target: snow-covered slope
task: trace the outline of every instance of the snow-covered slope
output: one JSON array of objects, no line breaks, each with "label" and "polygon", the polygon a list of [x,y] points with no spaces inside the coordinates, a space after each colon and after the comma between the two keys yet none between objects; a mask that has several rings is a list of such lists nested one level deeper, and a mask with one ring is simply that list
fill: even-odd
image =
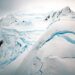
[{"label": "snow-covered slope", "polygon": [[[75,56],[75,13],[68,7],[66,7],[59,11],[53,11],[46,17],[44,17],[48,14],[41,15],[43,14],[24,14],[18,13],[9,15],[4,17],[0,19],[0,42],[3,41],[3,42],[0,47],[0,69],[4,70],[0,72],[0,75],[35,75],[75,75],[75,68],[74,63],[75,65],[75,60],[73,59]],[[11,62],[13,62],[18,59],[18,57],[22,58],[22,53],[24,57],[24,59],[20,61],[23,61],[20,66],[17,70],[11,70],[11,65],[9,69],[7,67],[8,63],[10,65]],[[18,61],[14,63],[17,63],[18,65],[19,59]],[[14,69],[16,67],[15,65]],[[73,68],[74,70],[71,69]]]},{"label": "snow-covered slope", "polygon": [[[71,9],[68,7],[65,8],[61,10],[61,12],[59,11],[55,14],[53,18],[52,18],[52,16],[50,20],[50,16],[49,19],[45,19],[45,21],[49,21],[52,19],[54,20],[52,20],[53,22],[52,24],[50,21],[50,24],[45,34],[43,35],[35,46],[27,56],[25,56],[25,58],[23,62],[20,66],[18,70],[16,71],[15,75],[75,75],[75,58],[74,60],[75,56],[75,20],[74,16],[75,18],[75,14],[72,10],[71,12]],[[58,13],[60,14],[57,14]]]},{"label": "snow-covered slope", "polygon": [[46,30],[46,26],[47,25],[43,24],[42,17],[43,19],[43,15],[35,14],[20,14],[14,13],[16,14],[12,14],[2,17],[0,20],[0,42],[3,41],[3,42],[0,46],[0,72],[2,68],[2,71],[6,66],[12,62],[19,56],[24,52],[26,51],[27,53],[30,49],[31,51],[31,49],[38,40]]},{"label": "snow-covered slope", "polygon": [[50,25],[55,22],[60,20],[60,18],[65,17],[73,18],[74,20],[75,16],[75,13],[68,7],[63,8],[62,10],[56,11],[51,11],[50,13],[44,20],[48,22],[49,24]]}]

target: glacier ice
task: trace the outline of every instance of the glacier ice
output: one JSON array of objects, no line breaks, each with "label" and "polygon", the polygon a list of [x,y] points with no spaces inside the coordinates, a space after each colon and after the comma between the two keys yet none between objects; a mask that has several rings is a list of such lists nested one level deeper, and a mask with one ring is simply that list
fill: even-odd
[{"label": "glacier ice", "polygon": [[[69,7],[65,7],[67,8],[62,9],[60,14],[61,15],[57,14],[54,16],[50,18],[51,17],[47,17],[46,21],[45,19],[46,23],[48,20],[49,26],[48,25],[47,30],[45,34],[41,37],[35,46],[29,53],[25,58],[24,60],[16,72],[15,75],[17,74],[20,75],[75,75],[75,59],[71,59],[74,58],[75,58],[75,18],[71,18],[74,16],[75,16],[74,11],[73,13]],[[54,23],[51,23],[51,19],[52,21]],[[56,12],[58,13],[61,11]],[[50,20],[50,24],[49,22]]]},{"label": "glacier ice", "polygon": [[[38,45],[43,45],[44,43],[50,40],[55,36],[62,35],[64,36],[64,34],[68,34],[69,33],[75,35],[75,29],[74,25],[75,21],[75,18],[71,18],[75,16],[75,13],[71,11],[72,10],[68,7],[67,7],[65,8],[60,11],[56,12],[52,12],[52,16],[51,14],[48,16],[52,17],[48,19],[46,18],[48,20],[51,22],[50,20],[52,20],[52,22],[53,24],[50,23],[49,27],[48,25],[48,29],[46,33],[43,37],[44,38],[41,38]],[[73,39],[73,41],[68,37],[65,36],[64,38],[70,42],[73,43],[75,43]],[[61,12],[61,13],[60,14],[60,12]],[[59,20],[58,21],[58,19],[59,19]],[[39,46],[39,47],[40,47],[41,46]]]},{"label": "glacier ice", "polygon": [[[48,15],[46,14],[42,15],[38,14],[25,14],[21,13],[9,15],[4,17],[0,19],[0,38],[1,42],[3,39],[3,43],[0,48],[0,69],[4,68],[9,64],[18,58],[23,52],[28,51],[30,52],[25,56],[25,57],[22,63],[18,69],[12,74],[10,75],[73,75],[75,74],[74,70],[70,70],[71,67],[67,65],[68,63],[67,61],[66,63],[64,58],[74,58],[75,56],[75,12],[74,12],[68,7],[66,7],[61,10],[57,11],[52,11],[45,19],[45,15]],[[1,75],[6,75],[2,73],[4,72],[2,71]],[[74,62],[73,66],[75,64]],[[70,65],[72,65],[72,64],[68,64]]]},{"label": "glacier ice", "polygon": [[[22,16],[23,15],[19,15],[13,14],[11,15],[5,16],[0,19],[0,43],[1,43],[3,39],[3,43],[4,44],[0,45],[0,69],[3,69],[4,68],[13,61],[21,54],[26,50],[30,50],[35,43],[45,31],[46,27],[45,26],[43,30],[43,28],[41,28],[40,24],[39,26],[35,25],[34,20],[33,18],[35,18],[37,19],[37,16],[38,16],[40,20],[42,18],[40,17],[44,17],[42,16],[35,15],[34,13],[34,17],[33,17],[33,13],[32,15],[26,15],[26,14]],[[29,18],[28,20],[26,19]]]}]

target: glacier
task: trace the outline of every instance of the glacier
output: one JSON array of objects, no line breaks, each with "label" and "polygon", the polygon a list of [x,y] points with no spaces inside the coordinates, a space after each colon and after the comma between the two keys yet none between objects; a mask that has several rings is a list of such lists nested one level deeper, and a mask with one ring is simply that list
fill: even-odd
[{"label": "glacier", "polygon": [[47,29],[44,35],[42,36],[34,47],[25,58],[20,66],[16,72],[15,75],[75,75],[75,68],[74,63],[75,65],[75,58],[74,60],[75,56],[75,19],[74,17],[75,15],[73,11],[70,11],[72,10],[68,7],[65,8],[60,11],[62,12],[58,11],[57,13],[60,13],[60,14],[56,14],[52,19],[52,17],[48,17],[49,15],[43,20],[48,21],[49,25],[47,28]]},{"label": "glacier", "polygon": [[[36,26],[38,25],[35,25],[34,20],[39,18],[40,21],[43,16],[39,16],[36,14],[32,15],[34,14],[29,15],[31,14],[26,15],[28,14],[21,15],[23,14],[19,15],[13,14],[14,15],[9,15],[5,16],[0,19],[0,40],[3,40],[3,43],[0,48],[0,69],[2,69],[13,61],[21,54],[26,50],[30,50],[35,43],[45,31],[46,29],[46,27],[42,27],[42,29],[40,25]],[[30,20],[31,18],[31,22]],[[27,19],[28,18],[30,19]]]},{"label": "glacier", "polygon": [[[66,7],[61,10],[57,11],[51,11],[49,15],[48,14],[49,13],[43,14],[32,14],[18,13],[12,14],[5,16],[0,19],[0,40],[3,41],[2,45],[0,47],[0,70],[3,70],[0,73],[1,75],[5,75],[6,73],[9,75],[74,75],[75,73],[74,71],[75,67],[74,67],[73,71],[71,67],[72,66],[75,64],[75,62],[72,64],[67,64],[71,61],[70,60],[74,61],[75,55],[75,12],[74,12],[68,7]],[[29,53],[25,56],[25,57],[20,65],[16,71],[12,73],[7,73],[9,71],[5,71],[7,68],[4,70],[5,66],[6,67],[13,62],[26,51]],[[44,16],[48,15],[47,17]]]}]

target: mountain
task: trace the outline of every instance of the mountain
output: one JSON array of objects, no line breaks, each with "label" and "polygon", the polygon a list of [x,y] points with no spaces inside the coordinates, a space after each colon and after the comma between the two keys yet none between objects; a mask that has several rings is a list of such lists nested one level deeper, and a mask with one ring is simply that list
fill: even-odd
[{"label": "mountain", "polygon": [[[75,58],[74,60],[75,56],[75,18],[71,18],[75,16],[74,11],[73,13],[69,7],[67,7],[63,9],[59,11],[58,10],[54,16],[52,15],[54,14],[50,14],[48,18],[48,15],[46,18],[48,19],[45,19],[46,22],[51,20],[52,18],[53,22],[54,23],[50,23],[49,27],[48,27],[46,32],[40,39],[34,47],[28,54],[28,55],[25,56],[25,58],[20,66],[16,72],[15,75],[26,75],[24,74],[29,75],[74,75],[75,73],[75,68],[74,63],[75,65]],[[61,20],[56,20],[59,18]],[[54,11],[53,13],[55,13]]]},{"label": "mountain", "polygon": [[55,22],[58,21],[63,17],[67,17],[74,18],[75,20],[75,13],[68,7],[66,7],[61,10],[57,11],[53,11],[45,18],[46,19],[44,20],[49,22],[49,26],[48,27]]},{"label": "mountain", "polygon": [[[47,14],[28,14],[22,13],[22,14],[18,12],[18,13],[11,14],[1,18],[0,21],[0,42],[3,41],[3,42],[0,48],[0,72],[1,70],[0,75],[35,75],[75,75],[75,68],[74,63],[75,60],[71,59],[75,57],[75,12],[74,12],[68,7],[66,7],[61,10],[57,11],[53,11],[49,13],[47,17],[44,16]],[[15,65],[11,64],[12,63],[20,57],[22,59],[22,53],[24,57],[24,59],[22,60],[20,60],[16,61],[17,65],[20,61],[23,61],[22,62],[16,70],[16,64],[15,67],[14,66],[15,71],[11,69],[11,65]],[[9,68],[6,67],[10,66],[9,67]],[[71,63],[73,64],[70,64]]]}]

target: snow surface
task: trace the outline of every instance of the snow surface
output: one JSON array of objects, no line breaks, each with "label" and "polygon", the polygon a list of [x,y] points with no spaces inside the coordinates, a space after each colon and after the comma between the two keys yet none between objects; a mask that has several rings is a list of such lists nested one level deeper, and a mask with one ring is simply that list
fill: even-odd
[{"label": "snow surface", "polygon": [[[13,15],[9,15],[1,18],[0,23],[0,40],[3,40],[3,43],[0,48],[0,69],[3,69],[9,64],[13,61],[20,55],[24,52],[27,51],[27,53],[30,49],[31,51],[31,49],[38,40],[46,30],[47,26],[48,25],[42,24],[44,22],[42,21],[43,15],[39,15],[38,17],[38,14],[23,14],[25,15],[21,14],[22,15],[18,14],[17,15],[15,14],[11,14]],[[42,22],[39,22],[40,21]]]},{"label": "snow surface", "polygon": [[[4,40],[4,43],[1,45],[0,50],[0,69],[4,71],[2,71],[1,70],[0,75],[35,75],[75,75],[75,40],[75,13],[68,7],[64,8],[62,10],[53,12],[53,10],[45,19],[45,13],[44,15],[40,14],[37,15],[33,14],[29,15],[21,14],[21,15],[19,14],[9,15],[5,17],[1,18],[0,23],[0,40]],[[10,66],[8,65],[12,65],[15,67]],[[17,65],[18,64],[20,65]],[[15,65],[17,66],[14,66]]]}]

